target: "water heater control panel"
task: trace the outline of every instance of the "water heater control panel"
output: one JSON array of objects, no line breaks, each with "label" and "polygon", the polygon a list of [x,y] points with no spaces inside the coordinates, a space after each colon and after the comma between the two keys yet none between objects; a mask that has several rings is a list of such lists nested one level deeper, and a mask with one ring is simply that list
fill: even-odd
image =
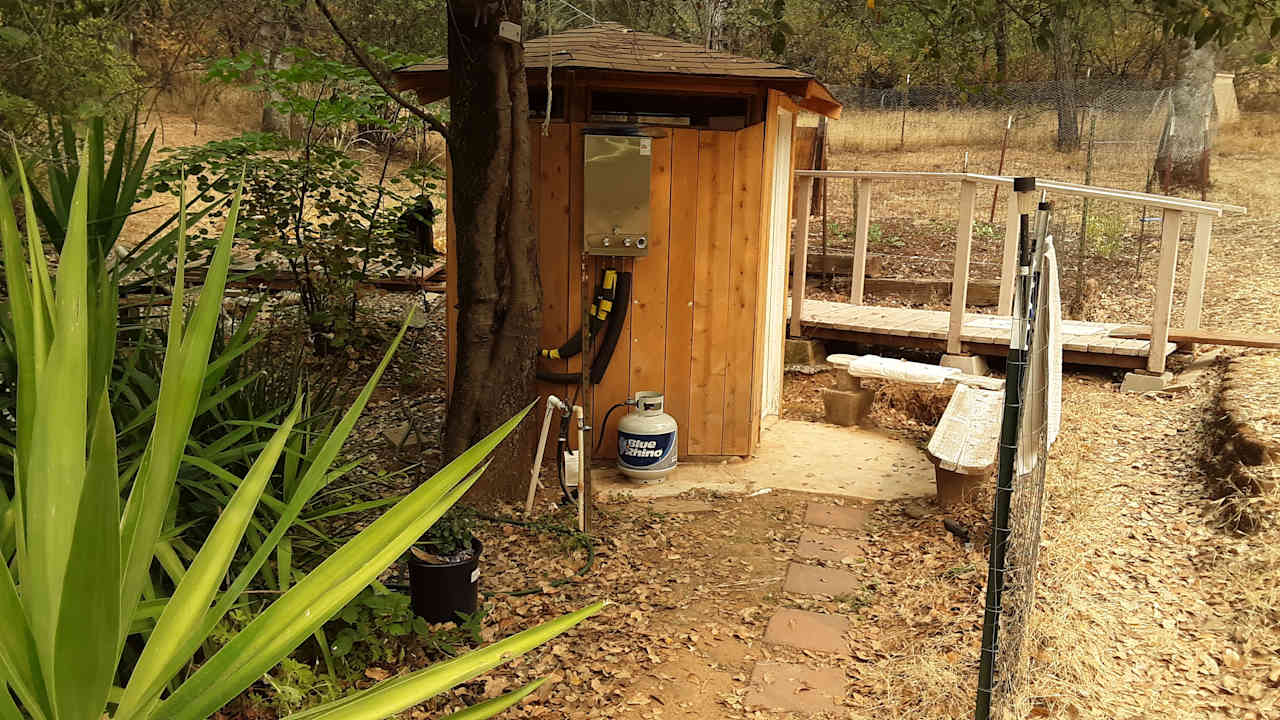
[{"label": "water heater control panel", "polygon": [[638,257],[647,255],[649,243],[649,204],[652,138],[632,135],[586,134],[584,138],[583,205],[584,251],[591,255],[622,256]]}]

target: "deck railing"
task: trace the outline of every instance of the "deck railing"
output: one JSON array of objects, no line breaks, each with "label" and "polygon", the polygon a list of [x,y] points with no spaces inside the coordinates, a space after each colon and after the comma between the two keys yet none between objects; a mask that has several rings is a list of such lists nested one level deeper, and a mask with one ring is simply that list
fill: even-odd
[{"label": "deck railing", "polygon": [[[938,181],[959,183],[958,218],[947,343],[947,354],[962,353],[961,335],[966,304],[977,186],[1004,187],[1007,208],[997,311],[1002,315],[1010,314],[1016,269],[1018,210],[1016,195],[1012,192],[1013,177],[967,173],[886,171],[796,170],[794,177],[797,200],[792,282],[791,335],[800,336],[807,269],[809,228],[813,181],[848,180],[856,182],[856,218],[850,304],[863,304],[872,190],[874,183],[889,181]],[[1047,180],[1037,178],[1037,192],[1045,190],[1050,197],[1057,195],[1109,200],[1162,210],[1162,227],[1147,369],[1154,374],[1165,370],[1180,230],[1184,222],[1194,217],[1195,235],[1185,311],[1185,327],[1191,331],[1200,327],[1207,264],[1210,250],[1213,219],[1227,213],[1246,213],[1244,207],[1137,192]]]}]

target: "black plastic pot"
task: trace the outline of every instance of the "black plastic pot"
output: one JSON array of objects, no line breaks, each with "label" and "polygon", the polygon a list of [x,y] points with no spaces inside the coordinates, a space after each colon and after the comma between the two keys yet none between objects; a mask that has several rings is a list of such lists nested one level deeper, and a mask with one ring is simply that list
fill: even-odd
[{"label": "black plastic pot", "polygon": [[424,562],[411,552],[407,555],[411,604],[415,614],[430,622],[435,623],[459,620],[458,613],[467,614],[474,613],[478,606],[479,573],[477,568],[483,545],[478,539],[472,538],[472,556],[468,559],[450,563],[439,564]]}]

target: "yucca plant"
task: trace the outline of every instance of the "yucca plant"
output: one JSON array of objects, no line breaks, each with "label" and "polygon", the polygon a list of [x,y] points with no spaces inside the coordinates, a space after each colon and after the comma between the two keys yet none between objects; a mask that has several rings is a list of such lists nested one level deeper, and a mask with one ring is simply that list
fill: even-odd
[{"label": "yucca plant", "polygon": [[[319,564],[215,652],[200,653],[211,631],[262,569],[307,501],[328,482],[335,459],[404,333],[403,327],[367,385],[330,433],[279,515],[280,520],[242,568],[229,577],[229,569],[265,486],[300,415],[300,400],[278,427],[243,478],[189,564],[165,570],[180,577],[170,597],[157,597],[153,576],[158,545],[173,498],[177,474],[201,394],[227,273],[239,199],[235,197],[196,305],[189,315],[184,309],[185,217],[181,218],[166,352],[150,437],[140,463],[121,477],[107,377],[115,334],[98,328],[115,306],[92,289],[109,286],[104,267],[93,278],[88,245],[86,171],[83,163],[74,189],[55,282],[42,253],[22,163],[16,166],[25,201],[28,234],[24,249],[6,182],[0,182],[0,225],[18,371],[14,496],[0,496],[0,529],[12,550],[0,551],[0,720],[198,720],[209,716],[275,666],[391,564],[478,479],[491,452],[528,413],[526,409],[440,471]],[[298,718],[355,720],[387,717],[523,653],[601,610],[597,604],[451,660],[387,681],[345,699],[297,714]],[[538,683],[455,714],[457,718],[490,718],[536,688]]]}]

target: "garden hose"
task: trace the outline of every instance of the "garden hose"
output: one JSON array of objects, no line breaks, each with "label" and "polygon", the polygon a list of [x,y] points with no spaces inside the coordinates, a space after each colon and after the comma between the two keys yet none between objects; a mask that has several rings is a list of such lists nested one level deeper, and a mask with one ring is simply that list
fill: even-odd
[{"label": "garden hose", "polygon": [[575,540],[586,551],[587,557],[583,565],[570,578],[557,578],[544,585],[514,590],[481,590],[482,594],[489,596],[503,595],[511,597],[519,597],[541,593],[545,587],[560,587],[569,583],[575,578],[585,577],[593,566],[595,557],[594,548],[594,539],[589,535],[569,526],[541,521],[527,521],[518,519],[492,515],[477,512],[474,517],[490,522],[513,525],[567,536]]},{"label": "garden hose", "polygon": [[[592,307],[592,325],[594,334],[597,322],[604,324],[603,340],[592,363],[589,377],[592,385],[599,384],[609,366],[625,323],[631,292],[631,273],[606,270],[602,285],[605,289]],[[578,373],[557,373],[539,368],[536,373],[537,379],[557,384],[576,385],[582,380]],[[563,358],[562,350],[574,350],[574,337],[559,348],[553,350],[543,349],[539,356],[551,359]],[[581,352],[581,328],[576,336],[577,352]]]},{"label": "garden hose", "polygon": [[[612,269],[606,269],[603,273],[601,284],[595,287],[595,298],[591,306],[589,315],[591,331],[593,335],[597,334],[612,308],[615,295],[617,279],[617,272]],[[540,350],[540,357],[547,359],[567,359],[575,356],[581,352],[582,346],[582,333],[580,328],[576,333],[557,348],[545,348]]]}]

